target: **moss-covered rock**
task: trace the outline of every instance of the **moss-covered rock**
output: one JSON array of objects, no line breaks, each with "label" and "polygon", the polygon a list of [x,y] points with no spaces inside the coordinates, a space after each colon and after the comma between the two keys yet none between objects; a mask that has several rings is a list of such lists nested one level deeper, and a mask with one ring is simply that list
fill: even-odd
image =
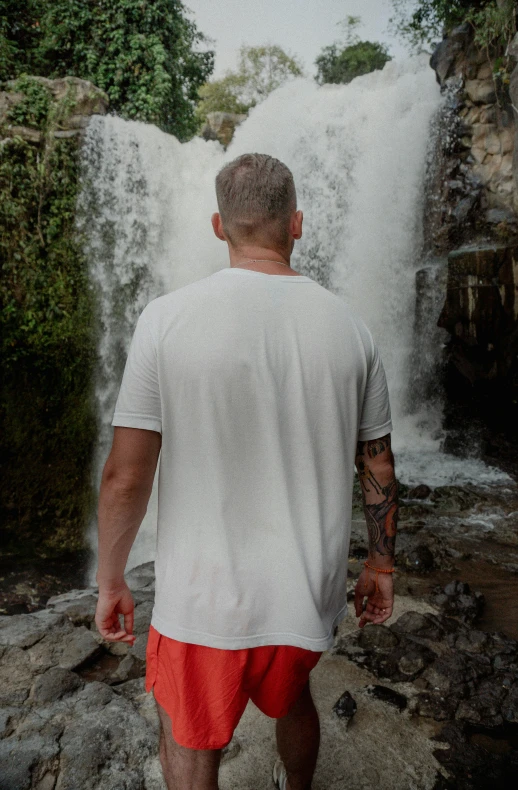
[{"label": "moss-covered rock", "polygon": [[0,487],[4,550],[22,554],[43,553],[49,556],[84,549],[85,524],[92,509],[91,462],[96,426],[92,394],[92,376],[96,358],[95,307],[80,240],[75,227],[75,211],[78,187],[80,133],[89,112],[106,112],[107,97],[90,83],[72,78],[54,81],[33,77],[23,77],[5,84],[0,95],[0,241],[2,317],[0,353],[4,373],[0,387],[1,443]]}]

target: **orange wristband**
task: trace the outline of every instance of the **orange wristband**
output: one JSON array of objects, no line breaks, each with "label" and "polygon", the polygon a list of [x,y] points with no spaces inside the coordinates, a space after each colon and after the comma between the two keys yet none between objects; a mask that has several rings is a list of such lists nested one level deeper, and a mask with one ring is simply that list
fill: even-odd
[{"label": "orange wristband", "polygon": [[[378,579],[378,572],[387,573],[393,573],[395,570],[395,568],[387,569],[378,568],[369,564],[368,561],[364,561],[364,566],[369,569],[376,571],[375,588],[376,592],[379,592]],[[367,582],[365,582],[364,590],[365,592],[368,588]]]}]

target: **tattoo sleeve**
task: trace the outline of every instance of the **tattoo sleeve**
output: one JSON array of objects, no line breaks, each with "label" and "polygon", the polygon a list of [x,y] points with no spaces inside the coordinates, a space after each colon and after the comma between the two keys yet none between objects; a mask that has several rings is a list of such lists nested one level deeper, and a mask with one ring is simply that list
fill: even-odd
[{"label": "tattoo sleeve", "polygon": [[394,465],[390,442],[390,434],[378,439],[358,442],[356,456],[356,462],[362,494],[365,514],[369,536],[369,555],[373,557],[381,555],[394,559],[398,514],[398,486],[394,471]]}]

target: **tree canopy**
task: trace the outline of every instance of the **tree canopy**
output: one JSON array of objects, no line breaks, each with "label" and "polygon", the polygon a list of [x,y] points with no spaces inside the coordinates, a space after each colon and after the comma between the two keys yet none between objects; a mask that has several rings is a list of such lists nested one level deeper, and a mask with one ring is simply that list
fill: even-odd
[{"label": "tree canopy", "polygon": [[350,16],[345,20],[346,36],[343,42],[336,42],[323,48],[316,60],[317,72],[316,79],[319,84],[332,83],[348,83],[356,77],[382,68],[391,58],[385,45],[377,42],[361,41],[355,32],[361,21],[359,17]]},{"label": "tree canopy", "polygon": [[302,76],[303,72],[302,67],[295,58],[287,54],[281,47],[274,45],[267,45],[254,47],[242,46],[239,53],[238,67],[236,71],[229,70],[223,78],[208,82],[199,89],[200,100],[197,111],[200,122],[204,121],[208,113],[218,111],[244,113],[263,100],[275,89],[292,77]]},{"label": "tree canopy", "polygon": [[441,40],[444,33],[466,21],[473,27],[476,42],[481,46],[492,46],[504,52],[508,42],[516,31],[516,23],[517,7],[516,0],[416,0],[391,0],[394,12],[389,24],[393,31],[409,44],[412,49],[420,49],[426,46],[431,46]]},{"label": "tree canopy", "polygon": [[205,83],[212,72],[214,63],[214,51],[198,48],[207,43],[180,0],[56,0],[27,0],[23,3],[13,0],[4,0],[0,14],[0,81],[26,73],[55,78],[70,75],[90,80],[108,94],[111,107],[123,117],[153,123],[183,140],[192,136],[197,126],[195,111],[199,87]]}]

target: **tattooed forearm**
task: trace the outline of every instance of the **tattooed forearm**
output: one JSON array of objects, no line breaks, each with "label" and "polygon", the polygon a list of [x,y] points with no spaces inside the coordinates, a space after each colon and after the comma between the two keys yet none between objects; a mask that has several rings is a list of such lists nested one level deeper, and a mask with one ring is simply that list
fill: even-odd
[{"label": "tattooed forearm", "polygon": [[[358,442],[356,461],[363,499],[366,519],[369,536],[369,551],[371,555],[379,554],[394,558],[398,515],[398,485],[393,470],[393,458],[390,446],[390,435],[379,439],[368,441]],[[385,453],[385,463],[380,466],[382,459],[377,457]],[[392,470],[387,480],[387,469]],[[374,460],[370,466],[368,460]]]}]

